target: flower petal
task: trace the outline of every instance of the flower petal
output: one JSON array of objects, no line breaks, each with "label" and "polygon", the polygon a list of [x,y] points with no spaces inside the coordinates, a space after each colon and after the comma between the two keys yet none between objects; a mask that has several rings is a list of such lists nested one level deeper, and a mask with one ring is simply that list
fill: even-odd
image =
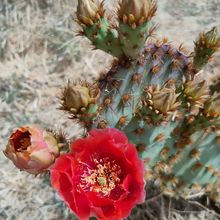
[{"label": "flower petal", "polygon": [[[144,164],[139,158],[135,146],[128,143],[128,140],[124,133],[115,129],[110,128],[108,129],[95,129],[89,132],[88,137],[74,141],[71,146],[72,152],[59,157],[51,169],[51,182],[53,187],[57,189],[60,194],[73,212],[74,212],[82,219],[87,219],[92,216],[105,220],[119,220],[127,217],[135,205],[143,201],[145,197]],[[98,181],[98,177],[105,179],[104,185]],[[116,170],[112,169],[114,163]]]}]

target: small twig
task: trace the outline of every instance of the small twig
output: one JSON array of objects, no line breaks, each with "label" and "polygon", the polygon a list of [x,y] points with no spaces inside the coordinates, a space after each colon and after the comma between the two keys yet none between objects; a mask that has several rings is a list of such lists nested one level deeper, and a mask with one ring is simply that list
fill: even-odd
[{"label": "small twig", "polygon": [[203,209],[217,217],[220,218],[220,214],[218,214],[212,210],[209,209],[200,203],[196,201],[188,201],[189,204],[195,205]]},{"label": "small twig", "polygon": [[194,213],[197,214],[201,212],[202,211],[197,211],[187,210],[189,211],[185,210],[181,210],[173,209],[172,211],[173,213],[176,212],[184,214],[189,214],[190,212],[190,214]]},{"label": "small twig", "polygon": [[196,194],[189,195],[185,198],[188,200],[189,200],[201,197],[206,194],[204,193],[206,192],[202,191]]},{"label": "small twig", "polygon": [[171,217],[172,201],[172,198],[169,198],[169,203],[168,216],[168,220],[172,220]]},{"label": "small twig", "polygon": [[176,217],[173,219],[184,220],[186,219],[184,218],[179,214],[175,212],[173,212],[173,215]]},{"label": "small twig", "polygon": [[159,220],[151,214],[148,210],[146,210],[146,214],[150,217],[151,220]]},{"label": "small twig", "polygon": [[161,215],[163,220],[167,220],[166,213],[165,212],[165,208],[164,210],[165,206],[164,199],[165,198],[161,197],[161,206],[160,211],[161,209]]},{"label": "small twig", "polygon": [[148,203],[156,200],[164,194],[162,192],[157,195],[146,200],[146,203]]}]

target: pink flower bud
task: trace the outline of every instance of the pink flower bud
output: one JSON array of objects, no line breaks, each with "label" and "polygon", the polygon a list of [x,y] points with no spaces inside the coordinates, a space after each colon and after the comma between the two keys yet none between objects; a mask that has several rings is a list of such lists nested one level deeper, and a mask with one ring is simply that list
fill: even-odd
[{"label": "pink flower bud", "polygon": [[5,156],[11,160],[17,168],[18,168],[32,174],[37,174],[42,172],[48,169],[52,165],[56,158],[59,154],[59,149],[57,141],[53,136],[52,133],[46,131],[40,128],[30,125],[32,126],[27,126],[21,127],[15,130],[11,135],[9,139],[8,143],[4,152]]}]

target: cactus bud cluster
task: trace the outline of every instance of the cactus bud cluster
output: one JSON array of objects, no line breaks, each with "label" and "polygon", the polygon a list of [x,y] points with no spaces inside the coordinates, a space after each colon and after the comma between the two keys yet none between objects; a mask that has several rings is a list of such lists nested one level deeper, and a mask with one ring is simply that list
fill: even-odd
[{"label": "cactus bud cluster", "polygon": [[119,27],[119,37],[122,47],[124,54],[128,57],[132,59],[136,59],[147,38],[151,35],[150,31],[150,20],[154,15],[157,9],[156,3],[152,0],[125,0],[120,3],[120,7],[118,12],[118,16],[120,20]]}]

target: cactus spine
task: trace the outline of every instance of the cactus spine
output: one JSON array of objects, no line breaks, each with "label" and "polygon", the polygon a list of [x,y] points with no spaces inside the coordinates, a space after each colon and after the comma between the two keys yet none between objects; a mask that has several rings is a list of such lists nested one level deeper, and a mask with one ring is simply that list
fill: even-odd
[{"label": "cactus spine", "polygon": [[[195,49],[191,57],[185,53],[181,46],[177,49],[173,47],[166,41],[152,43],[147,38],[152,34],[151,19],[154,15],[156,10],[156,3],[151,0],[122,0],[119,5],[118,14],[118,26],[113,25],[111,20],[105,17],[103,5],[96,0],[80,0],[77,13],[78,21],[83,30],[82,34],[89,38],[94,46],[118,58],[118,62],[113,64],[111,70],[96,82],[100,92],[100,97],[93,99],[92,106],[94,114],[85,114],[84,112],[90,111],[91,105],[84,106],[76,115],[80,122],[89,121],[86,125],[88,130],[95,127],[101,128],[110,127],[115,127],[125,132],[131,142],[136,145],[141,157],[145,159],[148,172],[146,178],[148,180],[153,179],[163,190],[187,195],[189,189],[204,189],[210,193],[220,184],[220,133],[220,91],[215,91],[213,97],[209,87],[204,80],[199,80],[196,73],[209,61],[215,51],[219,49],[220,43],[216,28],[206,33],[201,33],[195,44]],[[66,105],[64,110],[68,110]]]}]

